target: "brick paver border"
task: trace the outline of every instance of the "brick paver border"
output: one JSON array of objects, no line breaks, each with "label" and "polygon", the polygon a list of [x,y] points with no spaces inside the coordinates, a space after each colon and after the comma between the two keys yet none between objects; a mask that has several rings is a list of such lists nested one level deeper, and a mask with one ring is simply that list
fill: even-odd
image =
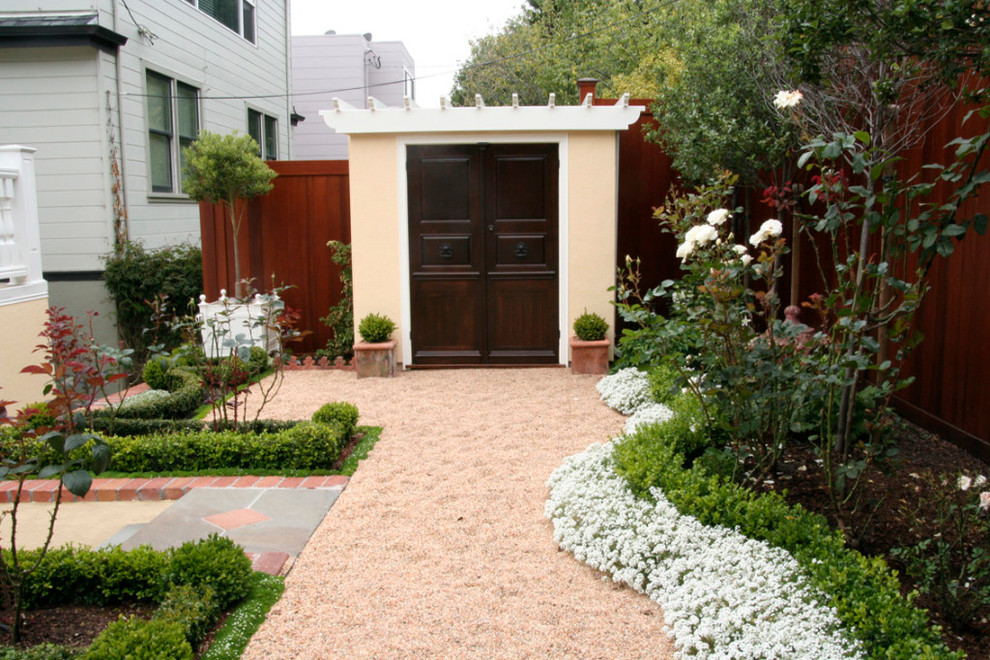
[{"label": "brick paver border", "polygon": [[[349,481],[349,477],[338,475],[305,478],[272,476],[264,477],[159,477],[155,478],[115,479],[95,478],[89,492],[83,499],[63,490],[62,502],[91,501],[177,500],[195,487],[233,488],[256,487],[267,488],[331,489],[343,489]],[[20,502],[53,502],[58,484],[58,480],[27,480],[21,492]],[[14,500],[16,492],[16,481],[0,481],[0,503],[9,503]]]}]

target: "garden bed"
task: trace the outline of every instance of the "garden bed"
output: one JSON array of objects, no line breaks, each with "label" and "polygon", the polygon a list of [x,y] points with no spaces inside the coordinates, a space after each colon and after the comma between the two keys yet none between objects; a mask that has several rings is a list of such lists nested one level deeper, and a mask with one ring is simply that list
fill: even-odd
[{"label": "garden bed", "polygon": [[[905,573],[903,563],[890,554],[891,549],[904,544],[910,539],[932,538],[940,531],[933,526],[915,525],[914,532],[903,511],[928,501],[918,489],[924,487],[922,474],[933,474],[949,488],[954,488],[959,473],[990,476],[990,466],[956,446],[903,419],[897,426],[896,443],[898,454],[891,462],[886,472],[878,471],[871,475],[866,485],[865,500],[881,501],[875,512],[869,506],[853,520],[852,528],[868,530],[856,545],[858,550],[867,555],[883,556],[889,565],[898,571],[905,595],[917,586]],[[792,445],[786,452],[781,465],[781,476],[769,487],[784,494],[788,502],[801,505],[808,510],[829,517],[827,498],[819,471],[811,468],[816,458],[808,446]],[[990,636],[973,630],[952,632],[944,615],[930,598],[923,595],[916,601],[920,607],[928,609],[932,622],[943,627],[943,639],[950,648],[964,650],[970,658],[986,658],[990,647]],[[866,525],[866,516],[873,515],[871,524]]]}]

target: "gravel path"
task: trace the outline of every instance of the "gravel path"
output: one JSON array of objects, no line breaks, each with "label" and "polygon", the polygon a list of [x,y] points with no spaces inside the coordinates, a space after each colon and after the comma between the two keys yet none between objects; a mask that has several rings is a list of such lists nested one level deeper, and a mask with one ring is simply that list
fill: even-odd
[{"label": "gravel path", "polygon": [[555,546],[550,523],[543,516],[547,479],[563,458],[622,430],[623,418],[600,402],[595,387],[596,377],[571,375],[565,368],[404,372],[394,379],[356,379],[352,372],[288,371],[282,392],[263,412],[270,418],[303,419],[327,401],[346,400],[358,405],[362,424],[383,426],[383,436],[304,549],[287,579],[286,591],[252,641],[243,658],[522,658],[527,657],[664,658],[673,656],[660,609],[645,596],[615,585]]}]

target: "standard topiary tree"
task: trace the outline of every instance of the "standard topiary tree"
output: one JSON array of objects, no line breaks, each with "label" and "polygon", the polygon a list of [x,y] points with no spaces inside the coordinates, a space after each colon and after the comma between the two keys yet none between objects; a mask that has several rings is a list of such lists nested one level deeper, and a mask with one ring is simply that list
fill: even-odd
[{"label": "standard topiary tree", "polygon": [[183,189],[192,199],[226,206],[233,233],[236,297],[241,298],[244,294],[239,260],[238,237],[244,213],[244,204],[238,206],[237,202],[249,200],[267,193],[273,188],[272,179],[277,175],[258,155],[258,143],[249,135],[235,133],[224,135],[203,131],[197,140],[183,151],[186,161],[184,169]]}]

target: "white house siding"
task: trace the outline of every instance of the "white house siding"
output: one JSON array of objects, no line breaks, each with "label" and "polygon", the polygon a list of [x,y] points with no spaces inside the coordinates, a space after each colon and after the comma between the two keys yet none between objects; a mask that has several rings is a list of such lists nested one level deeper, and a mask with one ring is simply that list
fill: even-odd
[{"label": "white house siding", "polygon": [[278,158],[287,160],[291,154],[289,85],[286,57],[286,0],[259,0],[256,5],[257,38],[255,45],[183,0],[160,0],[154,3],[131,3],[131,9],[136,23],[154,32],[153,42],[138,32],[138,28],[125,11],[118,15],[116,30],[128,38],[128,43],[120,50],[123,124],[127,205],[129,216],[130,237],[153,247],[185,241],[199,243],[199,217],[197,205],[181,195],[165,195],[151,192],[146,154],[148,146],[145,91],[145,71],[150,70],[200,88],[200,128],[220,133],[247,132],[248,107],[278,119]]},{"label": "white house siding", "polygon": [[108,230],[110,225],[106,207],[108,168],[100,110],[99,51],[89,47],[56,48],[0,48],[0,85],[3,101],[0,105],[0,143],[25,145],[38,149],[35,156],[43,265],[44,271],[100,270],[99,255],[105,254],[110,247]]},{"label": "white house siding", "polygon": [[[307,118],[295,127],[293,158],[301,160],[331,159],[344,161],[348,156],[346,135],[333,133],[320,118],[319,111],[332,108],[334,96],[356,107],[366,108],[369,95],[388,105],[401,105],[403,100],[403,84],[381,85],[377,83],[401,81],[403,68],[414,74],[414,62],[401,42],[370,42],[362,35],[297,35],[292,37],[292,67],[294,103],[297,112]],[[365,54],[370,47],[381,57],[382,67],[378,70],[366,63]]]}]

